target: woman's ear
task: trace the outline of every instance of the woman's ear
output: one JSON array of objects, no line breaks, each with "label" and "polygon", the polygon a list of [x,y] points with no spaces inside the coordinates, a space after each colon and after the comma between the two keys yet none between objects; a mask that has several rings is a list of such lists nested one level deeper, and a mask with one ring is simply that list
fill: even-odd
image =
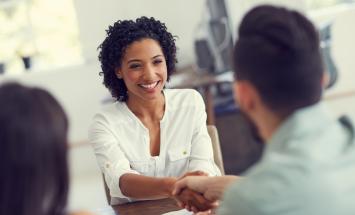
[{"label": "woman's ear", "polygon": [[121,69],[120,71],[120,69],[116,69],[115,73],[118,79],[122,79]]}]

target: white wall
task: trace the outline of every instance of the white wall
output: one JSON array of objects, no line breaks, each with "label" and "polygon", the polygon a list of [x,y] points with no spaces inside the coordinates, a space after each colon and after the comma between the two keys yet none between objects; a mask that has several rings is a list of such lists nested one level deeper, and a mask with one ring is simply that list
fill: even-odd
[{"label": "white wall", "polygon": [[117,20],[126,19],[134,19],[141,16],[153,17],[165,23],[169,31],[174,35],[178,36],[176,43],[178,48],[178,59],[181,66],[192,63],[194,59],[193,41],[195,28],[196,28],[204,11],[205,0],[151,0],[147,1],[143,0],[107,0],[103,1],[99,0],[93,0],[89,1],[83,0],[76,0],[75,5],[77,13],[77,17],[80,29],[80,35],[83,47],[83,53],[88,61],[96,61],[98,53],[96,49],[105,37],[105,30]]},{"label": "white wall", "polygon": [[232,27],[233,27],[232,32],[234,37],[236,37],[237,29],[241,20],[246,13],[252,8],[255,6],[262,4],[268,4],[285,7],[303,12],[306,10],[306,6],[305,1],[307,0],[282,0],[284,1],[278,0],[225,0],[228,6],[228,14],[230,18]]},{"label": "white wall", "polygon": [[[105,37],[105,29],[116,21],[123,19],[134,19],[141,16],[152,16],[164,22],[173,35],[177,35],[178,38],[176,42],[179,49],[178,54],[179,65],[183,66],[194,62],[195,59],[193,45],[193,39],[197,36],[196,27],[208,11],[205,6],[205,0],[128,0],[105,0],[104,3],[99,0],[93,0],[89,1],[83,0],[74,0],[77,13],[77,17],[80,29],[80,36],[82,43],[84,56],[87,61],[96,61],[98,53],[97,50],[98,45],[102,42]],[[265,3],[280,5],[303,11],[305,8],[305,0],[247,0],[226,0],[233,27],[232,31],[235,33],[239,22],[243,15],[252,7],[258,4]]]},{"label": "white wall", "polygon": [[338,6],[332,10],[326,10],[328,9],[313,12],[308,15],[314,22],[319,24],[330,21],[333,23],[332,34],[332,55],[339,72],[339,78],[335,86],[330,89],[325,93],[328,95],[333,95],[351,91],[355,91],[355,62],[354,58],[355,48],[355,3],[351,7],[347,7],[343,5]]},{"label": "white wall", "polygon": [[331,11],[327,10],[316,11],[308,14],[315,23],[322,23],[326,21],[333,21],[332,36],[332,55],[339,72],[338,80],[333,87],[325,92],[325,102],[335,115],[339,116],[342,115],[346,115],[352,118],[353,122],[355,122],[355,63],[354,59],[355,43],[355,25],[353,21],[355,18],[355,4],[350,8],[348,8],[341,6],[335,8]]}]

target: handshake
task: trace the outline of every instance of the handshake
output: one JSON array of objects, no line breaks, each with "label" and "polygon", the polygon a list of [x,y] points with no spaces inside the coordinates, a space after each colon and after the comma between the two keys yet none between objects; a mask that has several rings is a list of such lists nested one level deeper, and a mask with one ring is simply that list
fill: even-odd
[{"label": "handshake", "polygon": [[200,212],[207,212],[204,214],[209,214],[210,211],[218,206],[218,201],[221,197],[224,189],[213,182],[219,177],[208,177],[207,174],[201,171],[195,171],[193,172],[189,172],[177,179],[174,185],[172,193],[174,199],[176,200],[179,207],[184,208],[195,213]]}]

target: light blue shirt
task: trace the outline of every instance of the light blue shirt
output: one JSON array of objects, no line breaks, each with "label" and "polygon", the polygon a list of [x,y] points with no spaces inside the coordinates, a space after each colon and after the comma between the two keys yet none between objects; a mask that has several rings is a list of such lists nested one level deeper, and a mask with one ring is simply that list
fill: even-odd
[{"label": "light blue shirt", "polygon": [[329,114],[323,104],[320,103],[309,107],[301,109],[290,116],[285,121],[278,129],[266,146],[262,159],[246,173],[244,178],[228,187],[219,210],[218,214],[225,215],[229,214],[254,215],[349,215],[355,215],[355,144],[353,130],[336,119]]}]

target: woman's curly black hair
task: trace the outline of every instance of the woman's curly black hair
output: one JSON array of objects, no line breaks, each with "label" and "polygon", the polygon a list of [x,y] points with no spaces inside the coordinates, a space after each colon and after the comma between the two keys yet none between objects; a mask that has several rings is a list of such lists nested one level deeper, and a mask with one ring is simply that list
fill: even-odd
[{"label": "woman's curly black hair", "polygon": [[152,17],[150,18],[143,16],[135,20],[120,20],[116,22],[106,30],[107,36],[100,46],[98,48],[100,51],[98,59],[101,63],[101,70],[100,75],[103,75],[103,83],[109,90],[112,96],[119,101],[127,101],[128,97],[127,92],[127,88],[123,80],[124,79],[118,79],[115,72],[120,67],[127,47],[134,42],[147,38],[155,39],[161,46],[167,65],[167,79],[169,80],[170,75],[175,71],[176,57],[175,37],[167,31],[165,24],[157,20]]}]

